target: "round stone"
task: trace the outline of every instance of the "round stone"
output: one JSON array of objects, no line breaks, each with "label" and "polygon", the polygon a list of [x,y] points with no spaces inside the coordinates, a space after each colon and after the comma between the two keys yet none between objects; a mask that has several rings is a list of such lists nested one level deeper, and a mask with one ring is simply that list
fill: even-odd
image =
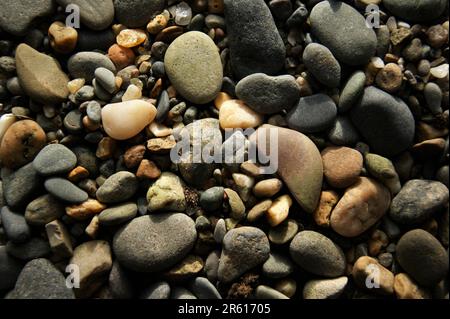
[{"label": "round stone", "polygon": [[138,209],[136,203],[128,203],[120,205],[113,207],[111,207],[102,211],[98,216],[100,225],[110,226],[119,225],[124,223],[129,220],[133,219],[136,215]]},{"label": "round stone", "polygon": [[123,202],[131,198],[136,192],[138,188],[138,181],[136,177],[133,173],[126,171],[123,171],[116,173],[109,177],[96,192],[96,196],[98,200],[104,203],[118,203]]},{"label": "round stone", "polygon": [[220,109],[219,114],[219,118],[220,124],[223,129],[242,128],[242,129],[251,128],[257,127],[263,123],[263,116],[259,114],[249,107],[246,104],[239,100],[230,100],[223,103]]},{"label": "round stone", "polygon": [[71,203],[78,204],[84,202],[88,200],[88,194],[84,191],[73,184],[69,181],[65,179],[57,177],[55,177],[46,180],[44,184],[46,190],[52,195],[61,200]]},{"label": "round stone", "polygon": [[262,274],[267,277],[275,279],[284,278],[290,275],[294,270],[294,266],[291,260],[283,255],[276,253],[271,253],[269,257],[262,267]]},{"label": "round stone", "polygon": [[282,245],[292,240],[298,232],[299,228],[299,227],[298,223],[294,220],[290,219],[288,219],[277,227],[270,229],[268,239],[269,237],[270,243],[271,242],[277,245]]},{"label": "round stone", "polygon": [[4,232],[9,241],[20,244],[26,242],[30,238],[31,234],[31,230],[22,214],[17,213],[10,210],[7,206],[3,206],[0,212],[1,221]]},{"label": "round stone", "polygon": [[341,68],[339,63],[328,48],[323,45],[315,43],[311,43],[306,46],[303,53],[303,61],[306,67],[313,75],[317,80],[326,86],[331,88],[335,88],[340,85],[341,75]]},{"label": "round stone", "polygon": [[218,50],[211,38],[202,32],[192,31],[184,34],[171,43],[165,54],[164,62],[167,75],[177,91],[185,98],[191,102],[199,104],[204,104],[214,100],[221,88],[223,75],[222,66]]},{"label": "round stone", "polygon": [[363,158],[360,152],[347,147],[328,147],[321,152],[324,169],[324,174],[328,183],[333,187],[340,188],[345,188],[350,186],[357,182],[359,176],[363,167]]},{"label": "round stone", "polygon": [[401,87],[403,82],[403,74],[400,66],[394,63],[388,63],[383,69],[378,72],[375,80],[379,88],[389,93],[394,93],[398,91]]},{"label": "round stone", "polygon": [[[173,266],[180,261],[190,252],[193,247],[197,237],[194,221],[184,214],[178,213],[173,214],[163,214],[144,216],[136,218],[116,233],[113,242],[113,249],[116,256],[120,263],[127,268],[140,272],[154,272],[164,270]],[[152,233],[152,237],[147,235]]]},{"label": "round stone", "polygon": [[68,172],[76,166],[77,160],[76,156],[70,149],[63,145],[59,144],[50,144],[45,147],[41,150],[33,161],[33,165],[36,171],[40,174],[46,176],[61,174]]},{"label": "round stone", "polygon": [[116,80],[115,76],[113,72],[103,67],[101,67],[96,69],[94,73],[97,83],[101,85],[103,89],[104,89],[109,93],[113,94],[116,90]]},{"label": "round stone", "polygon": [[212,212],[220,210],[222,208],[224,196],[224,188],[222,187],[212,187],[207,190],[200,195],[200,205],[204,210],[208,212]]},{"label": "round stone", "polygon": [[144,290],[140,297],[142,299],[154,299],[158,300],[163,299],[169,299],[171,291],[171,289],[168,283],[166,282],[161,281],[153,284],[149,287]]},{"label": "round stone", "polygon": [[181,180],[178,176],[170,172],[163,172],[159,178],[149,189],[147,193],[148,209],[150,212],[165,211],[180,212],[185,211],[186,207],[186,202],[184,190]]},{"label": "round stone", "polygon": [[348,116],[339,115],[331,128],[328,133],[328,137],[333,144],[338,145],[345,145],[352,146],[356,144],[360,139],[358,132],[349,118]]}]

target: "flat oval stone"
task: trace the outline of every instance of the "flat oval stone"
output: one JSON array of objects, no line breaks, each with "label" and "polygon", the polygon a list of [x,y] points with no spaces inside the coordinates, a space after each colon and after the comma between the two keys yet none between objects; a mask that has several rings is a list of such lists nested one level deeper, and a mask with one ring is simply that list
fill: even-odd
[{"label": "flat oval stone", "polygon": [[76,155],[68,148],[61,144],[50,144],[45,147],[40,151],[36,157],[33,162],[34,167],[38,173],[45,176],[54,175],[70,172],[69,171],[76,166],[77,160]]},{"label": "flat oval stone", "polygon": [[340,113],[344,113],[350,110],[353,105],[354,105],[364,92],[364,88],[366,80],[366,74],[362,71],[356,71],[350,76],[345,84],[339,97],[338,110]]},{"label": "flat oval stone", "polygon": [[360,177],[356,183],[347,189],[343,196],[333,210],[330,219],[332,229],[344,237],[355,237],[361,234],[372,226],[386,213],[389,208],[391,197],[389,190],[379,183],[371,179],[364,177]]},{"label": "flat oval stone", "polygon": [[167,75],[177,91],[185,98],[191,102],[199,104],[204,104],[210,102],[215,99],[221,88],[223,75],[221,59],[217,48],[213,41],[206,34],[196,31],[191,31],[182,35],[172,42],[165,54],[164,62]]},{"label": "flat oval stone", "polygon": [[177,213],[173,214],[163,214],[144,216],[136,218],[116,233],[113,242],[113,250],[120,264],[132,270],[140,272],[154,272],[168,269],[180,261],[190,252],[193,247],[197,237],[194,221],[185,214]]},{"label": "flat oval stone", "polygon": [[302,231],[296,235],[290,244],[289,250],[292,258],[300,267],[309,272],[316,275],[326,277],[337,277],[344,274],[346,266],[345,256],[340,247],[324,235],[314,231]]},{"label": "flat oval stone", "polygon": [[67,180],[61,178],[55,177],[57,178],[52,178],[48,179],[44,182],[44,186],[47,191],[51,194],[57,198],[70,203],[78,204],[84,202],[88,199],[88,194]]},{"label": "flat oval stone", "polygon": [[28,204],[25,210],[25,218],[28,224],[35,226],[44,226],[49,223],[63,216],[64,214],[64,205],[54,197],[49,194],[47,194],[37,198]]},{"label": "flat oval stone", "polygon": [[9,241],[16,243],[22,243],[26,241],[30,238],[31,234],[31,230],[22,214],[11,211],[7,206],[3,206],[1,210],[0,215],[4,232]]},{"label": "flat oval stone", "polygon": [[129,220],[133,219],[137,213],[137,205],[134,203],[127,203],[120,205],[103,210],[98,216],[100,225],[110,226],[115,225],[119,225],[124,223]]},{"label": "flat oval stone", "polygon": [[96,69],[102,67],[107,69],[116,74],[116,68],[115,66],[108,56],[102,54],[97,52],[86,51],[77,53],[70,57],[67,64],[69,72],[72,78],[82,78],[86,80],[86,82],[91,82],[95,77],[95,73]]},{"label": "flat oval stone", "polygon": [[375,53],[377,42],[376,34],[371,28],[367,28],[365,18],[355,9],[349,5],[340,1],[322,1],[314,6],[310,15],[311,30],[313,35],[318,38],[320,42],[328,48],[339,61],[349,65],[358,65],[365,64]]},{"label": "flat oval stone", "polygon": [[448,2],[445,0],[418,0],[414,1],[406,0],[383,0],[383,4],[390,12],[399,17],[408,21],[414,22],[418,22],[429,21],[438,18],[445,10],[447,6]]},{"label": "flat oval stone", "polygon": [[285,109],[289,109],[300,99],[300,88],[295,79],[295,78],[289,75],[275,76],[271,76],[261,73],[256,73],[243,78],[236,86],[236,96],[255,111],[262,114],[272,114],[277,113]]},{"label": "flat oval stone", "polygon": [[339,188],[345,188],[350,186],[357,182],[359,176],[363,167],[363,158],[360,152],[348,147],[327,147],[321,152],[324,169],[324,174],[328,182],[332,187]]},{"label": "flat oval stone", "polygon": [[57,0],[56,2],[64,8],[71,4],[77,5],[80,10],[80,19],[83,24],[89,28],[96,31],[103,30],[107,28],[112,24],[114,17],[114,6],[112,0]]},{"label": "flat oval stone", "polygon": [[134,137],[155,119],[157,112],[156,108],[148,102],[141,100],[131,100],[129,101],[109,104],[102,108],[101,115],[104,130],[111,138],[118,140],[125,140]]},{"label": "flat oval stone", "polygon": [[122,24],[130,28],[141,27],[145,25],[157,14],[163,11],[165,3],[165,0],[115,0],[114,2],[115,14],[118,21]]},{"label": "flat oval stone", "polygon": [[415,123],[414,118],[409,108],[402,100],[391,95],[381,90],[371,86],[365,89],[362,99],[351,109],[350,116],[353,123],[375,153],[386,156],[393,156],[398,154],[410,147],[413,142],[415,131]]},{"label": "flat oval stone", "polygon": [[307,69],[312,73],[317,80],[328,87],[335,88],[339,86],[341,78],[341,68],[339,63],[328,48],[320,44],[315,43],[311,43],[306,46],[303,53],[303,60]]},{"label": "flat oval stone", "polygon": [[347,285],[348,281],[348,277],[343,276],[335,279],[323,279],[311,280],[306,283],[303,289],[303,299],[313,299],[315,300],[320,299],[336,299],[340,297],[344,291]]},{"label": "flat oval stone", "polygon": [[53,58],[37,51],[31,47],[22,43],[17,47],[15,56],[17,73],[22,88],[30,97],[38,102],[45,104],[55,104],[65,101],[69,94],[67,86],[69,79],[67,75],[62,71],[58,62]]},{"label": "flat oval stone", "polygon": [[224,0],[225,15],[230,52],[231,66],[235,75],[239,79],[254,73],[264,73],[270,75],[275,75],[284,67],[285,59],[285,47],[282,39],[278,31],[271,13],[264,0],[255,0],[251,1],[243,0]]},{"label": "flat oval stone", "polygon": [[119,203],[127,200],[133,196],[136,192],[138,188],[138,181],[136,177],[133,173],[126,171],[122,171],[114,174],[108,178],[96,192],[96,196],[98,200],[104,203]]}]

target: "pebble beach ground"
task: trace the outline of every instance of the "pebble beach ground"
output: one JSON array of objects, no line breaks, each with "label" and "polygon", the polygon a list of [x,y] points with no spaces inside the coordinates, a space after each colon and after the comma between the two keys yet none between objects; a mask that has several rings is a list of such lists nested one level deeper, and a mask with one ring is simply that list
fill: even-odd
[{"label": "pebble beach ground", "polygon": [[[449,237],[449,43],[448,0],[350,0],[346,1],[294,0],[0,0],[0,297],[8,299],[247,299],[448,299]],[[232,136],[243,139],[243,147],[228,155],[235,160],[243,153],[243,161],[195,162],[196,145],[221,150],[233,141],[224,133],[231,129],[254,129],[252,137],[238,132]],[[269,173],[260,169],[264,164],[250,158],[250,144],[261,150],[266,143],[253,137],[261,132],[277,133],[277,168]],[[187,139],[187,156],[176,162],[172,156],[182,134],[191,133],[201,127],[200,139]]]}]

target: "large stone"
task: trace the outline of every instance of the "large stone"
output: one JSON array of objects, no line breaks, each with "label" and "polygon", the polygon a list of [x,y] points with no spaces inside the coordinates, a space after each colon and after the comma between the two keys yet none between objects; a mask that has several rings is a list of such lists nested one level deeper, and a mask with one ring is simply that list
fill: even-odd
[{"label": "large stone", "polygon": [[390,12],[399,17],[408,21],[414,22],[418,22],[429,21],[438,18],[444,12],[447,7],[448,2],[445,0],[417,0],[413,1],[409,0],[383,0],[383,4]]},{"label": "large stone", "polygon": [[221,59],[218,50],[216,46],[209,36],[201,32],[196,31],[192,31],[182,35],[172,42],[165,54],[164,63],[166,72],[171,82],[179,93],[189,101],[198,104],[204,104],[210,102],[215,99],[220,90],[223,76]]},{"label": "large stone", "polygon": [[178,211],[183,212],[186,208],[186,201],[184,191],[180,178],[176,175],[172,173],[168,172],[164,172],[161,176],[149,189],[147,194],[148,208],[149,212],[162,211]]},{"label": "large stone", "polygon": [[311,30],[313,35],[318,38],[320,42],[328,48],[339,61],[349,65],[358,65],[365,64],[375,53],[377,42],[376,34],[372,29],[367,27],[365,19],[358,11],[349,5],[340,1],[322,1],[313,7],[311,11],[310,18]]},{"label": "large stone", "polygon": [[255,0],[250,2],[245,0],[224,0],[225,14],[230,52],[231,64],[234,74],[240,79],[248,75],[255,73],[264,73],[270,75],[276,74],[283,68],[285,61],[285,47],[282,39],[279,34],[272,16],[269,9],[263,0]]},{"label": "large stone", "polygon": [[115,0],[114,2],[115,14],[118,21],[122,24],[130,28],[142,27],[148,24],[152,17],[164,10],[165,0]]},{"label": "large stone", "polygon": [[69,5],[76,5],[79,7],[80,19],[83,24],[89,28],[96,31],[103,30],[107,28],[112,24],[114,17],[114,9],[113,0],[56,0],[64,9]]}]

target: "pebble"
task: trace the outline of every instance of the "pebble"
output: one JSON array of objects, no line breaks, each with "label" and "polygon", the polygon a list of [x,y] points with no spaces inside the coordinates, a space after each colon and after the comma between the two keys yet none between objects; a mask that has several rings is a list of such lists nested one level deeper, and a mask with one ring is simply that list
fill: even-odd
[{"label": "pebble", "polygon": [[338,115],[335,122],[331,128],[328,133],[328,137],[333,144],[343,146],[343,145],[352,146],[356,144],[360,139],[359,135],[356,129],[349,118],[349,117],[342,115]]},{"label": "pebble", "polygon": [[17,244],[10,241],[6,244],[7,253],[18,259],[25,261],[29,261],[34,259],[46,257],[50,254],[50,248],[47,240],[37,237],[33,237],[25,242]]},{"label": "pebble", "polygon": [[221,295],[220,294],[213,284],[206,278],[202,277],[198,277],[193,280],[193,281],[190,286],[190,288],[195,295],[198,299],[222,299]]},{"label": "pebble", "polygon": [[77,30],[58,21],[51,24],[48,30],[49,40],[50,40],[50,44],[55,51],[59,53],[66,54],[72,52],[75,48],[77,44],[78,36]]},{"label": "pebble", "polygon": [[332,211],[331,220],[331,226],[334,231],[345,237],[355,237],[361,234],[375,224],[386,213],[389,208],[391,198],[389,190],[374,180],[364,177],[360,177],[356,183],[347,189],[338,203]]},{"label": "pebble", "polygon": [[302,97],[297,105],[287,114],[286,119],[289,127],[303,133],[315,133],[323,131],[331,127],[336,119],[337,113],[337,108],[335,103],[329,96],[320,93],[312,96]]},{"label": "pebble", "polygon": [[156,122],[152,122],[148,128],[151,133],[156,137],[166,137],[173,134],[173,129],[166,126],[162,124]]},{"label": "pebble", "polygon": [[384,68],[377,73],[375,80],[378,87],[385,91],[389,93],[394,93],[398,91],[401,87],[403,82],[403,74],[400,66],[394,63],[389,63],[384,66]]},{"label": "pebble", "polygon": [[107,134],[111,137],[117,140],[125,140],[134,137],[155,119],[157,111],[155,107],[148,102],[140,100],[131,100],[129,101],[109,104],[102,108],[102,112],[101,114],[103,126]]},{"label": "pebble", "polygon": [[292,259],[301,267],[305,270],[311,273],[319,276],[332,278],[342,276],[344,273],[346,266],[345,257],[340,247],[328,238],[318,232],[310,231],[302,231],[296,235],[290,244],[289,249]]},{"label": "pebble", "polygon": [[113,94],[116,90],[116,80],[115,76],[113,72],[103,67],[100,67],[95,70],[94,74],[96,82],[101,85],[103,89],[105,89],[108,93]]},{"label": "pebble", "polygon": [[193,255],[189,255],[179,263],[169,270],[163,274],[168,280],[178,282],[182,282],[192,278],[198,275],[203,270],[204,264],[203,260],[201,257]]},{"label": "pebble", "polygon": [[350,110],[357,101],[362,95],[364,93],[364,89],[366,80],[366,74],[362,71],[356,71],[350,76],[345,84],[339,97],[338,108],[339,113],[344,113]]},{"label": "pebble", "polygon": [[313,214],[314,220],[318,226],[329,228],[330,226],[330,221],[331,213],[333,209],[339,201],[339,196],[336,192],[332,191],[323,191],[320,198],[319,204],[316,210]]},{"label": "pebble", "polygon": [[[362,256],[355,263],[353,267],[352,275],[355,282],[361,289],[369,289],[367,285],[369,283],[374,285],[378,283],[379,287],[375,286],[370,289],[372,292],[383,295],[389,295],[393,294],[394,290],[394,274],[390,271],[378,263],[376,259],[366,256]],[[379,282],[375,283],[373,278],[375,274],[379,274],[378,281]]]},{"label": "pebble", "polygon": [[167,25],[168,22],[165,16],[161,14],[159,14],[150,21],[147,26],[147,30],[150,34],[155,35],[162,31]]},{"label": "pebble", "polygon": [[425,85],[423,93],[429,109],[434,115],[441,114],[442,112],[442,106],[441,108],[443,96],[442,95],[442,91],[438,85],[435,83],[429,82]]},{"label": "pebble", "polygon": [[202,208],[207,212],[213,212],[218,211],[222,208],[223,204],[224,194],[224,188],[222,187],[212,187],[201,193],[199,203]]},{"label": "pebble", "polygon": [[348,283],[348,277],[343,276],[335,279],[321,279],[311,280],[306,283],[303,289],[303,299],[336,299],[340,297],[343,293]]},{"label": "pebble", "polygon": [[16,117],[12,114],[5,114],[0,117],[0,142],[1,144],[2,139],[9,127],[16,122]]},{"label": "pebble", "polygon": [[64,213],[64,206],[54,197],[48,194],[46,194],[37,198],[29,203],[25,210],[25,215],[26,222],[32,226],[43,226],[61,217]]},{"label": "pebble", "polygon": [[[162,214],[145,216],[139,217],[134,219],[115,234],[113,245],[114,252],[120,264],[132,270],[142,272],[154,272],[170,268],[185,257],[191,250],[194,246],[197,236],[195,225],[192,219],[184,214],[178,213]],[[153,236],[147,236],[150,232]]]},{"label": "pebble", "polygon": [[297,290],[297,284],[295,280],[291,278],[284,278],[277,281],[274,286],[275,289],[283,294],[288,297],[291,298],[294,296]]},{"label": "pebble", "polygon": [[78,205],[74,205],[66,207],[66,214],[76,220],[85,220],[90,218],[101,212],[106,209],[106,205],[103,204],[96,200],[92,199],[88,199],[88,200]]},{"label": "pebble", "polygon": [[294,77],[289,75],[275,76],[271,76],[261,73],[255,73],[257,74],[252,74],[240,80],[236,86],[236,96],[256,112],[262,114],[272,114],[277,113],[285,109],[289,109],[297,103],[300,97],[300,89]]},{"label": "pebble", "polygon": [[181,180],[178,176],[172,173],[168,172],[163,172],[156,182],[150,187],[147,193],[148,207],[149,212],[164,211],[181,212],[186,209],[186,202],[183,185],[182,186]]},{"label": "pebble", "polygon": [[263,285],[259,285],[255,290],[255,298],[258,299],[289,299],[288,297],[274,289],[270,287]]},{"label": "pebble", "polygon": [[134,100],[138,100],[142,98],[142,89],[139,87],[133,84],[130,84],[126,90],[122,97],[122,102],[130,101]]},{"label": "pebble", "polygon": [[33,161],[33,166],[36,171],[40,174],[44,176],[48,176],[62,174],[66,173],[73,169],[76,165],[77,159],[74,153],[70,149],[63,145],[59,144],[50,144],[43,148],[37,155]]},{"label": "pebble", "polygon": [[126,26],[131,28],[144,26],[150,21],[152,17],[159,13],[163,11],[165,4],[165,0],[118,0],[114,2],[114,6],[116,19],[122,24]]},{"label": "pebble", "polygon": [[196,299],[198,298],[189,291],[186,289],[182,287],[173,287],[175,288],[171,289],[171,298],[169,299],[178,299],[183,300]]},{"label": "pebble", "polygon": [[448,33],[448,29],[445,28],[441,25],[434,25],[436,26],[432,26],[427,30],[427,34],[428,42],[433,48],[439,48],[447,43],[449,34]]},{"label": "pebble", "polygon": [[260,198],[270,198],[277,194],[281,189],[283,185],[281,181],[280,180],[276,178],[271,178],[273,179],[269,179],[263,180],[259,182],[254,186],[253,191],[254,195]]},{"label": "pebble", "polygon": [[109,275],[108,282],[109,289],[110,289],[113,296],[118,299],[131,299],[134,294],[132,283],[127,272],[120,265],[116,260],[114,260],[111,271]]},{"label": "pebble", "polygon": [[254,222],[260,218],[267,213],[268,209],[272,206],[273,202],[270,200],[265,200],[257,204],[248,212],[247,217],[246,217],[249,222]]},{"label": "pebble", "polygon": [[96,192],[96,196],[99,201],[106,204],[123,202],[134,196],[138,188],[138,182],[136,177],[133,173],[125,171],[121,171],[114,174],[107,179],[100,187]]},{"label": "pebble", "polygon": [[43,258],[35,259],[27,263],[18,277],[13,291],[8,295],[8,299],[75,299],[74,293],[72,289],[66,287],[66,280],[63,274],[48,260]]},{"label": "pebble", "polygon": [[225,235],[227,231],[226,224],[224,219],[220,219],[217,223],[214,229],[214,237],[215,241],[219,244],[221,244]]},{"label": "pebble", "polygon": [[38,22],[43,18],[46,18],[54,12],[55,6],[52,0],[43,0],[35,1],[31,3],[25,0],[20,0],[8,3],[6,2],[2,4],[2,13],[0,16],[0,27],[5,31],[15,36],[23,36]]},{"label": "pebble", "polygon": [[97,52],[86,51],[77,53],[70,57],[67,66],[69,71],[72,78],[83,78],[87,82],[91,82],[95,77],[95,73],[96,69],[102,67],[107,69],[114,73],[116,72],[116,68],[113,63],[108,56],[102,54]]},{"label": "pebble", "polygon": [[383,3],[387,10],[397,16],[408,21],[415,22],[422,22],[432,20],[437,18],[443,13],[446,8],[447,1],[443,0],[433,0],[429,1],[425,0],[420,0],[413,3],[407,0],[384,0]]},{"label": "pebble", "polygon": [[339,188],[346,188],[357,182],[363,167],[363,158],[360,152],[347,147],[328,147],[321,152],[324,169],[324,174],[327,181],[332,187]]},{"label": "pebble", "polygon": [[290,209],[293,203],[291,197],[288,195],[284,195],[274,200],[271,206],[266,213],[267,220],[271,227],[275,227],[281,224],[288,217]]},{"label": "pebble", "polygon": [[44,188],[52,195],[61,200],[71,203],[78,204],[83,202],[88,199],[88,194],[84,191],[79,188],[69,181],[62,178],[56,177],[47,179],[44,183]]},{"label": "pebble", "polygon": [[5,291],[9,290],[13,288],[21,271],[23,266],[21,262],[15,258],[9,255],[6,251],[6,246],[0,244],[0,275],[2,279],[0,283],[0,290]]},{"label": "pebble", "polygon": [[143,30],[137,29],[124,29],[118,34],[116,40],[119,45],[126,48],[133,48],[138,46],[145,42],[147,39],[147,35]]},{"label": "pebble", "polygon": [[276,253],[271,253],[269,257],[266,262],[262,266],[262,274],[267,277],[275,279],[284,278],[290,275],[294,270],[294,265],[291,260],[283,255]]},{"label": "pebble", "polygon": [[433,216],[433,214],[443,210],[448,203],[449,199],[449,189],[443,184],[436,181],[414,179],[407,182],[392,201],[390,211],[390,217],[397,223],[405,225],[414,225],[422,223]]},{"label": "pebble", "polygon": [[395,276],[394,281],[394,291],[397,298],[402,299],[431,299],[430,293],[425,289],[418,286],[411,277],[404,273],[400,273]]},{"label": "pebble", "polygon": [[241,227],[230,230],[225,236],[223,240],[223,245],[222,252],[219,263],[218,274],[219,281],[226,283],[232,282],[249,270],[263,263],[269,258],[270,250],[269,240],[268,239],[263,231],[254,227]]},{"label": "pebble", "polygon": [[3,206],[0,213],[1,220],[3,229],[8,240],[14,243],[20,244],[26,242],[31,236],[31,229],[27,224],[25,219],[23,215],[12,211],[6,206]]},{"label": "pebble", "polygon": [[135,59],[135,55],[132,49],[119,46],[118,44],[113,44],[108,50],[108,56],[118,70],[121,70],[133,64]]},{"label": "pebble", "polygon": [[371,28],[367,28],[365,18],[355,9],[349,5],[340,1],[334,2],[322,1],[313,7],[310,16],[311,32],[321,43],[327,47],[340,62],[350,65],[359,65],[367,63],[370,58],[374,56],[377,44],[376,34]]},{"label": "pebble", "polygon": [[228,199],[228,203],[230,207],[230,217],[235,220],[238,221],[242,220],[245,216],[246,209],[244,204],[242,200],[239,196],[238,193],[233,190],[229,188],[225,188],[224,191]]},{"label": "pebble", "polygon": [[141,161],[141,162],[136,173],[136,176],[140,179],[147,179],[154,180],[160,177],[161,175],[161,170],[157,167],[155,163],[146,159],[145,159]]},{"label": "pebble", "polygon": [[400,191],[401,187],[400,180],[398,175],[392,162],[388,159],[378,155],[374,154],[365,154],[365,165],[368,172],[374,177],[386,186],[391,192],[391,194],[396,194]]},{"label": "pebble", "polygon": [[79,266],[79,273],[80,287],[74,290],[75,293],[78,298],[88,298],[100,287],[104,284],[112,267],[112,258],[110,245],[105,241],[100,240],[96,241],[87,241],[76,247],[71,258],[69,263]]},{"label": "pebble", "polygon": [[331,88],[335,88],[340,85],[341,77],[341,68],[338,62],[329,49],[325,46],[320,44],[314,43],[309,43],[305,48],[303,52],[303,61],[306,67],[313,75],[318,81],[326,86]]},{"label": "pebble", "polygon": [[362,99],[351,109],[350,115],[353,123],[368,143],[372,150],[379,155],[388,156],[396,155],[407,149],[412,143],[414,138],[415,126],[413,115],[406,104],[401,100],[389,94],[374,87],[369,87],[365,89]]},{"label": "pebble", "polygon": [[397,260],[402,268],[420,285],[427,287],[432,287],[442,280],[447,275],[449,264],[448,253],[437,239],[429,233],[420,229],[416,229],[408,232],[401,237],[397,244],[396,255]]},{"label": "pebble", "polygon": [[71,238],[65,226],[60,220],[55,220],[45,225],[45,228],[50,247],[54,255],[60,258],[67,258],[72,257],[73,253],[73,248]]},{"label": "pebble", "polygon": [[225,15],[229,45],[231,66],[234,73],[239,80],[248,75],[255,73],[264,73],[268,75],[275,75],[283,68],[285,61],[285,47],[277,29],[271,13],[269,9],[263,0],[258,0],[250,2],[243,0],[224,0]]},{"label": "pebble", "polygon": [[113,226],[122,224],[132,219],[136,216],[137,212],[137,205],[134,203],[127,203],[112,207],[111,207],[102,211],[98,216],[100,226]]},{"label": "pebble", "polygon": [[155,300],[169,299],[171,291],[171,289],[168,283],[163,281],[161,281],[153,284],[149,287],[144,290],[140,297],[142,299]]},{"label": "pebble", "polygon": [[223,103],[221,107],[219,112],[219,116],[220,126],[224,129],[229,129],[240,128],[244,129],[249,128],[253,128],[257,127],[263,123],[263,116],[257,113],[250,108],[243,102],[239,100],[230,100]]},{"label": "pebble", "polygon": [[191,102],[198,104],[204,104],[210,102],[215,99],[221,88],[223,75],[221,60],[217,48],[212,40],[206,34],[196,31],[192,31],[184,34],[171,43],[165,54],[164,63],[167,75],[178,93]]},{"label": "pebble", "polygon": [[216,282],[217,280],[217,274],[218,270],[221,251],[217,250],[213,250],[208,256],[205,261],[204,270],[208,279],[212,282]]},{"label": "pebble", "polygon": [[166,90],[164,90],[161,94],[158,101],[157,105],[157,109],[156,122],[161,123],[165,120],[167,116],[170,109],[170,99],[168,94]]},{"label": "pebble", "polygon": [[114,19],[114,6],[112,0],[105,0],[100,2],[92,0],[57,0],[56,2],[64,8],[71,4],[79,6],[80,14],[80,18],[82,23],[90,29],[97,31],[103,30],[109,27],[112,23]]}]

